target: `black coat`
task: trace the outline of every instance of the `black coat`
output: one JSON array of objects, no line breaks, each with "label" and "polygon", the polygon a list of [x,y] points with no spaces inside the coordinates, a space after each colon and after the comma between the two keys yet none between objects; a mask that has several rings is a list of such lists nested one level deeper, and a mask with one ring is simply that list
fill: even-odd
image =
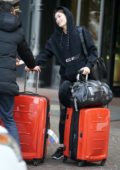
[{"label": "black coat", "polygon": [[19,18],[9,13],[5,12],[0,12],[0,94],[13,95],[13,96],[18,94],[19,90],[18,86],[16,82],[16,58],[18,54],[21,58],[29,68],[34,68],[35,64],[35,62],[32,53],[28,47],[27,43],[26,43],[19,19]]},{"label": "black coat", "polygon": [[[87,60],[86,58],[84,55],[84,54],[78,30],[78,28],[74,26],[73,20],[73,16],[71,12],[66,8],[65,7],[61,7],[63,10],[67,18],[67,34],[64,33],[61,28],[56,25],[54,33],[51,36],[47,42],[45,46],[45,49],[42,51],[40,53],[36,60],[37,64],[42,66],[45,65],[48,60],[49,57],[55,56],[60,65],[60,73],[63,78],[68,79],[71,77],[72,80],[73,76],[75,79],[75,75],[78,69],[82,69],[81,68],[86,66],[90,68],[92,67],[96,60],[97,56],[97,50],[93,42],[92,37],[88,30],[83,27],[83,31],[85,36],[87,49],[88,51],[89,57]],[[76,58],[77,59],[73,61],[72,58]],[[71,61],[69,62],[66,61]]]}]

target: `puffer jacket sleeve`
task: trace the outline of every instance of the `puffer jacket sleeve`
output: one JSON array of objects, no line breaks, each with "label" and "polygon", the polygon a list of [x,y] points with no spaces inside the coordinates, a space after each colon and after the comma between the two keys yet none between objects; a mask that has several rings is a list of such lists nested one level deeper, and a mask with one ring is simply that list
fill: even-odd
[{"label": "puffer jacket sleeve", "polygon": [[88,62],[87,62],[86,66],[90,68],[93,66],[96,61],[98,55],[96,46],[94,44],[92,36],[90,32],[84,27],[83,28],[83,32],[86,46],[88,54],[88,59],[87,57]]},{"label": "puffer jacket sleeve", "polygon": [[34,57],[31,50],[30,49],[24,37],[23,40],[19,43],[17,48],[18,54],[20,57],[25,63],[29,68],[34,68],[35,66],[35,62]]},{"label": "puffer jacket sleeve", "polygon": [[52,57],[53,55],[51,44],[51,42],[52,44],[51,39],[50,39],[46,42],[45,47],[39,54],[36,58],[36,65],[39,65],[44,67],[48,60],[48,59]]}]

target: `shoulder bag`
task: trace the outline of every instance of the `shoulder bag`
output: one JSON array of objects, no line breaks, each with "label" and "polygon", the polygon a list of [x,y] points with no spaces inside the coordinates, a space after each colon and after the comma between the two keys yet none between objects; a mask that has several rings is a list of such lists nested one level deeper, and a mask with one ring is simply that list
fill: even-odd
[{"label": "shoulder bag", "polygon": [[[102,57],[97,57],[96,63],[94,65],[91,70],[91,75],[94,80],[102,80],[107,77],[107,69],[104,61]],[[79,34],[83,49],[85,57],[88,58],[89,57],[88,54],[87,48],[85,42],[84,33],[83,32],[83,28],[82,27],[78,27]]]}]

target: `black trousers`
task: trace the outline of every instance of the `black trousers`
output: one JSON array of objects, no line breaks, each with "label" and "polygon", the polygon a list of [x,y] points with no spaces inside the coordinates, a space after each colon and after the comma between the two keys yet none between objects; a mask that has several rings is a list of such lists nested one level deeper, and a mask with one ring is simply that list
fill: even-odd
[{"label": "black trousers", "polygon": [[[60,114],[59,127],[59,143],[62,144],[63,144],[64,140],[64,134],[65,124],[66,114],[67,108],[60,103],[60,99],[59,101],[60,105]],[[60,85],[65,81],[65,79],[61,78]]]}]

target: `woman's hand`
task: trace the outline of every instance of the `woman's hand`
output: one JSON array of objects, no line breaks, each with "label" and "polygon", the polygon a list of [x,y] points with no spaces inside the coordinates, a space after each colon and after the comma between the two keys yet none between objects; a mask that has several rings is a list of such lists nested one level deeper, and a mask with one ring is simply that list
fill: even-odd
[{"label": "woman's hand", "polygon": [[25,71],[30,72],[28,71],[32,71],[41,72],[41,70],[40,66],[36,66],[32,69],[31,69],[26,66],[25,67]]},{"label": "woman's hand", "polygon": [[41,70],[40,66],[35,66],[32,70],[37,72],[41,72]]},{"label": "woman's hand", "polygon": [[88,67],[84,67],[80,69],[80,72],[81,70],[83,75],[87,75],[90,74],[90,68]]}]

